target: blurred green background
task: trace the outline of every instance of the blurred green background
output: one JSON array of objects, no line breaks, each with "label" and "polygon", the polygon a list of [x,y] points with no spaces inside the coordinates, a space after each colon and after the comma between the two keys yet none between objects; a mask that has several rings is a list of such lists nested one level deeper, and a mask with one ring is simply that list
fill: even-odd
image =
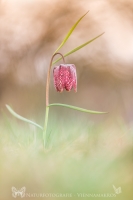
[{"label": "blurred green background", "polygon": [[[44,193],[73,193],[73,199],[80,198],[74,194],[81,193],[114,193],[113,184],[117,188],[122,187],[122,193],[116,195],[115,199],[125,200],[126,199],[132,200],[133,196],[133,154],[132,140],[133,132],[132,113],[133,85],[133,29],[132,22],[133,4],[132,0],[121,0],[117,2],[114,0],[66,0],[54,0],[50,1],[46,0],[8,0],[4,1],[0,0],[0,109],[0,154],[1,158],[0,171],[0,199],[12,199],[11,188],[13,186],[19,189],[25,186],[27,192],[33,193],[37,192]],[[110,114],[102,115],[91,115],[86,113],[82,113],[64,108],[51,107],[48,127],[47,144],[47,152],[43,152],[42,141],[42,133],[34,127],[16,119],[6,110],[5,104],[11,105],[15,111],[21,115],[38,123],[43,126],[45,111],[45,94],[46,74],[52,54],[62,41],[65,35],[77,20],[88,10],[90,11],[79,24],[65,45],[60,51],[63,54],[104,32],[106,33],[93,42],[82,49],[66,58],[66,63],[71,63],[75,64],[77,68],[78,84],[78,93],[70,92],[57,93],[54,88],[53,84],[52,73],[51,72],[50,95],[50,103],[65,103],[91,110],[108,111]],[[91,197],[81,197],[91,199]],[[50,197],[45,197],[45,199],[50,199]]]}]

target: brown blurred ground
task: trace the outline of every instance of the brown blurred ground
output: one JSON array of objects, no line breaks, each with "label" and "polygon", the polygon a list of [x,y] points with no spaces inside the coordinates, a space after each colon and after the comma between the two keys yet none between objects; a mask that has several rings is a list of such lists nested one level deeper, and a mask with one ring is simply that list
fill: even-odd
[{"label": "brown blurred ground", "polygon": [[[66,58],[66,63],[73,63],[77,66],[78,80],[78,93],[74,94],[74,92],[68,93],[59,94],[54,90],[52,78],[50,89],[50,102],[60,102],[95,110],[108,111],[110,112],[109,116],[122,116],[126,122],[132,122],[133,112],[132,113],[133,85],[133,4],[132,0],[121,0],[118,2],[114,0],[89,0],[91,1],[83,0],[54,0],[50,1],[46,0],[1,0],[0,3],[0,106],[3,110],[5,104],[12,105],[17,112],[24,116],[36,118],[40,116],[44,113],[45,103],[45,91],[46,73],[50,60],[52,54],[59,45],[68,31],[77,20],[81,16],[89,9],[89,13],[80,23],[64,47],[59,52],[65,53],[79,45],[98,35],[104,31],[105,34],[89,45]],[[66,111],[60,112],[65,115]]]}]

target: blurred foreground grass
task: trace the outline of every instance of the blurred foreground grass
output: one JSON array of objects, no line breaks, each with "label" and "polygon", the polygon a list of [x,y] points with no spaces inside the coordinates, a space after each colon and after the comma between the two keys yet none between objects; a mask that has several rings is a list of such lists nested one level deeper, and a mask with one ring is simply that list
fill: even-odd
[{"label": "blurred foreground grass", "polygon": [[[67,199],[67,197],[51,197],[47,194],[72,194],[71,199],[111,199],[108,197],[87,197],[86,194],[115,194],[113,198],[123,200],[127,199],[132,200],[133,198],[133,148],[132,144],[133,133],[133,129],[126,126],[122,120],[108,120],[103,123],[96,124],[85,119],[76,117],[76,120],[72,118],[66,119],[59,119],[59,116],[51,116],[48,124],[47,145],[47,151],[43,151],[42,135],[41,131],[32,126],[15,119],[6,117],[0,122],[0,200],[13,199],[11,189],[13,185],[17,190],[25,186],[26,188],[26,193],[35,194],[44,193],[47,195],[43,198],[35,197],[24,197],[24,199]],[[117,188],[121,187],[123,193],[116,194],[113,188],[113,184]],[[18,195],[17,199],[21,199]]]}]

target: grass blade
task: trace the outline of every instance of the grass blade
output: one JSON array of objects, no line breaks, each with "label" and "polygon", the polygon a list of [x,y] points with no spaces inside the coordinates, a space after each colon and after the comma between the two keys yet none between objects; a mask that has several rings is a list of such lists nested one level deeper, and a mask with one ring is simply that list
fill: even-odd
[{"label": "grass blade", "polygon": [[8,105],[6,105],[6,107],[11,114],[15,117],[21,120],[31,124],[43,130],[43,127],[42,127],[36,123],[23,117],[19,115],[15,112],[14,112],[10,106]]},{"label": "grass blade", "polygon": [[[92,42],[104,34],[104,31],[103,33],[94,38],[79,46],[70,51],[63,56],[65,57],[77,51],[82,48],[88,44]],[[52,64],[54,64],[58,62],[58,61],[62,59],[61,56],[60,58],[53,62]]]},{"label": "grass blade", "polygon": [[60,45],[56,50],[54,53],[56,53],[66,42],[74,30],[78,24],[82,19],[89,11],[86,13],[75,23],[67,34],[66,36]]},{"label": "grass blade", "polygon": [[73,106],[65,104],[55,103],[51,104],[48,105],[50,106],[61,106],[69,108],[83,112],[85,112],[93,114],[107,114],[107,112],[94,111],[85,109],[78,107]]}]

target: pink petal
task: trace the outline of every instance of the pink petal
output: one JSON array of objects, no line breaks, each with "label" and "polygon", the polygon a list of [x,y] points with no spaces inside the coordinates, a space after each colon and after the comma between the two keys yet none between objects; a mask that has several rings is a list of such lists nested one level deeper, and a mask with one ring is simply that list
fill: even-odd
[{"label": "pink petal", "polygon": [[70,91],[70,89],[71,91],[73,87],[75,92],[77,91],[77,78],[75,65],[71,64],[69,64],[68,66],[67,64],[68,74],[66,82],[66,90]]},{"label": "pink petal", "polygon": [[55,89],[60,92],[62,92],[64,88],[68,91],[72,90],[73,87],[75,92],[77,91],[77,81],[76,68],[74,64],[61,64],[61,65],[56,67],[53,69],[54,81]]},{"label": "pink petal", "polygon": [[53,69],[54,81],[54,85],[56,90],[60,92],[62,92],[64,88],[64,85],[63,85],[60,73],[60,66],[58,66]]}]

